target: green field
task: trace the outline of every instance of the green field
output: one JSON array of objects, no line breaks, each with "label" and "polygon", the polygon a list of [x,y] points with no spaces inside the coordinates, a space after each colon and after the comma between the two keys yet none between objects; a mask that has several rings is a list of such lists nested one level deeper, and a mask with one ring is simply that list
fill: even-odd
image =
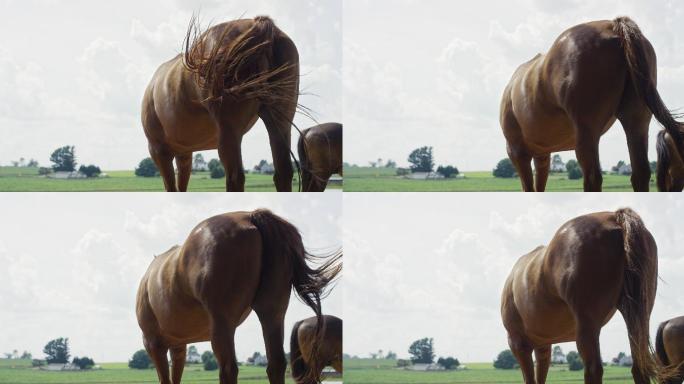
[{"label": "green field", "polygon": [[[54,191],[65,192],[88,191],[164,191],[163,184],[161,177],[144,178],[135,176],[133,171],[103,171],[109,176],[100,178],[61,180],[48,178],[38,175],[38,168],[14,167],[0,167],[0,191],[23,192],[29,191],[33,192]],[[211,179],[208,172],[199,172],[192,175],[189,185],[189,191],[211,191],[216,192],[225,191],[225,179]],[[245,190],[250,191],[275,191],[272,175],[252,174],[246,174]],[[293,183],[293,190],[298,191],[298,180],[296,174]],[[330,189],[341,189],[340,185],[331,186]]]},{"label": "green field", "polygon": [[[52,372],[42,371],[32,368],[30,360],[12,360],[0,359],[0,383],[10,383],[14,384],[35,383],[65,384],[76,383],[101,384],[108,383],[158,383],[155,369],[141,370],[129,369],[126,363],[108,363],[100,364],[102,369],[96,370],[68,372]],[[218,371],[204,371],[201,365],[190,365],[185,368],[183,376],[183,383],[218,383]],[[266,372],[264,367],[243,366],[239,368],[239,381],[257,384],[268,384]],[[288,373],[286,383],[293,383]]]},{"label": "green field", "polygon": [[[521,191],[521,186],[518,178],[495,178],[491,171],[473,172],[464,172],[464,178],[441,180],[414,180],[404,179],[396,176],[396,168],[344,167],[344,174],[345,179],[344,188],[346,192],[378,192],[382,191],[393,192],[401,191],[414,192],[422,191],[429,192],[435,192],[458,191],[462,192],[483,191]],[[583,191],[582,180],[569,180],[565,173],[555,173],[550,175],[547,185],[547,191]],[[603,191],[632,191],[630,176],[603,174]],[[655,176],[652,176],[650,191],[657,191],[655,183]]]},{"label": "green field", "polygon": [[[492,363],[468,363],[464,364],[467,368],[463,370],[451,371],[432,371],[426,372],[412,371],[396,368],[396,360],[346,359],[344,363],[345,375],[345,384],[427,384],[476,383],[480,384],[487,383],[513,383],[517,384],[522,382],[522,374],[518,369],[512,370],[501,370],[493,368]],[[551,367],[548,377],[547,383],[584,383],[583,371],[569,371],[565,365]],[[603,380],[614,384],[633,383],[630,368],[605,366]]]}]

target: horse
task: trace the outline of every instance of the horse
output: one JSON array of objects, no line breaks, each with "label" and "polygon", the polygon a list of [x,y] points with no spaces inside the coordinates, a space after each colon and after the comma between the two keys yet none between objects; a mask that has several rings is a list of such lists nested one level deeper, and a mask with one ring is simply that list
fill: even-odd
[{"label": "horse", "polygon": [[[274,181],[277,191],[292,191],[293,168],[290,161],[291,125],[298,105],[299,87],[299,61],[297,49],[293,41],[266,16],[259,16],[253,19],[240,19],[213,26],[201,34],[195,18],[191,21],[184,43],[185,51],[159,66],[145,91],[142,103],[142,123],[147,140],[150,154],[160,172],[166,191],[187,191],[192,165],[192,155],[194,151],[217,149],[226,174],[226,191],[244,191],[245,178],[241,152],[241,140],[260,117],[266,126],[275,168]],[[178,169],[178,179],[174,179],[174,158]]]},{"label": "horse", "polygon": [[301,135],[298,142],[298,152],[302,168],[302,179],[303,191],[308,192],[321,192],[325,190],[328,181],[331,176],[336,173],[342,175],[343,171],[342,160],[342,143],[343,139],[342,130],[342,124],[338,123],[324,123],[304,130]]},{"label": "horse", "polygon": [[[262,327],[268,362],[267,373],[270,384],[284,384],[286,365],[284,349],[284,319],[293,287],[299,298],[314,311],[317,319],[322,319],[321,298],[327,286],[341,271],[341,251],[335,253],[317,268],[308,267],[307,261],[324,259],[306,252],[297,228],[284,219],[265,209],[248,212],[232,212],[211,217],[198,224],[190,233],[182,246],[174,246],[163,254],[155,257],[141,280],[137,294],[136,311],[138,322],[143,334],[143,343],[155,366],[160,384],[170,384],[167,351],[171,354],[173,384],[179,384],[183,373],[187,343],[210,341],[219,366],[220,384],[236,384],[238,372],[234,340],[235,330],[253,310],[257,315]],[[312,343],[315,349],[324,341],[323,328],[315,329]]]},{"label": "horse", "polygon": [[662,366],[668,366],[673,368],[677,373],[669,380],[661,382],[664,384],[681,384],[684,380],[684,316],[680,316],[665,321],[660,324],[657,331],[655,343],[655,349],[658,361]]},{"label": "horse", "polygon": [[[312,317],[296,322],[292,329],[290,343],[290,355],[291,373],[296,383],[301,384],[315,383],[319,381],[322,370],[327,366],[332,366],[336,372],[342,373],[342,336],[343,330],[341,318],[329,315],[323,315],[323,339],[317,351],[312,344],[315,339],[316,329],[320,326],[317,317]],[[305,374],[309,371],[313,372],[318,376],[307,379]]]},{"label": "horse", "polygon": [[658,133],[656,142],[657,158],[656,180],[659,192],[681,192],[684,188],[684,160],[678,151],[675,143],[671,135],[666,130],[662,130]]},{"label": "horse", "polygon": [[[585,364],[584,383],[601,383],[603,371],[599,342],[600,329],[610,320],[616,311],[620,311],[626,323],[633,360],[632,375],[636,384],[647,384],[660,373],[651,351],[649,320],[657,288],[657,248],[655,240],[638,215],[628,207],[612,212],[598,212],[577,217],[562,225],[548,245],[538,247],[517,261],[505,283],[501,301],[501,314],[511,350],[520,365],[526,384],[544,384],[549,368],[552,344],[574,341]],[[536,358],[536,378],[532,357],[533,351]]]},{"label": "horse", "polygon": [[[616,119],[620,121],[625,132],[632,168],[631,184],[635,191],[648,191],[651,172],[648,157],[648,130],[652,114],[673,138],[679,153],[683,153],[684,145],[679,129],[680,125],[664,104],[656,87],[657,71],[655,51],[635,22],[625,16],[611,20],[595,21],[577,25],[563,32],[545,55],[539,54],[517,68],[504,91],[500,106],[500,122],[507,144],[507,152],[519,175],[523,191],[544,191],[548,177],[551,152],[574,150],[584,175],[583,191],[602,191],[602,173],[599,161],[599,142],[602,135],[612,126]],[[534,180],[531,164],[533,159],[536,171],[536,180]]]}]

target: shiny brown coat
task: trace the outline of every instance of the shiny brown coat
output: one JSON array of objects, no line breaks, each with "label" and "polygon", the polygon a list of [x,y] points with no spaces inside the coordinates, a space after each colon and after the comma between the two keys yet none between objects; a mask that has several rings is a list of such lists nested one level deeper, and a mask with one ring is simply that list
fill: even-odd
[{"label": "shiny brown coat", "polygon": [[323,315],[323,340],[316,350],[313,343],[318,325],[318,320],[315,316],[296,322],[292,329],[290,343],[290,362],[292,375],[297,384],[308,384],[316,382],[305,376],[308,371],[313,371],[320,375],[325,366],[332,366],[338,373],[342,373],[343,369],[342,359],[343,355],[343,326],[342,319],[329,315]]},{"label": "shiny brown coat", "polygon": [[[608,322],[616,311],[620,311],[626,322],[634,364],[632,374],[636,384],[649,384],[649,379],[657,375],[656,365],[650,352],[649,319],[655,298],[657,282],[657,249],[655,241],[637,214],[628,208],[612,212],[601,212],[577,217],[564,224],[556,233],[548,246],[541,246],[518,260],[507,279],[502,295],[501,312],[504,325],[508,333],[509,345],[521,367],[526,384],[545,384],[550,361],[552,344],[575,341],[585,365],[585,383],[601,383],[603,370],[599,342],[600,329]],[[536,357],[536,378],[532,357],[533,351]]]},{"label": "shiny brown coat", "polygon": [[[655,51],[634,22],[624,16],[614,20],[595,21],[574,26],[561,34],[546,55],[539,54],[516,70],[504,91],[500,109],[500,122],[507,144],[507,152],[518,172],[524,191],[544,191],[548,177],[551,152],[574,150],[583,172],[585,191],[601,191],[602,175],[599,159],[599,142],[601,137],[616,121],[620,121],[625,131],[632,169],[631,183],[635,191],[648,191],[651,173],[648,158],[648,127],[653,114],[674,138],[681,153],[683,144],[678,130],[679,125],[661,100],[657,90],[657,68]],[[536,170],[536,181],[533,176],[532,159]]]},{"label": "shiny brown coat", "polygon": [[307,129],[302,132],[298,142],[298,152],[302,169],[302,179],[303,191],[308,192],[321,192],[325,190],[329,179],[333,174],[343,174],[343,143],[342,124],[338,123],[325,123]]},{"label": "shiny brown coat", "polygon": [[656,335],[655,348],[659,363],[664,366],[669,366],[676,370],[676,374],[667,380],[662,381],[663,384],[681,384],[684,380],[684,316],[680,316],[665,321],[660,324]]}]

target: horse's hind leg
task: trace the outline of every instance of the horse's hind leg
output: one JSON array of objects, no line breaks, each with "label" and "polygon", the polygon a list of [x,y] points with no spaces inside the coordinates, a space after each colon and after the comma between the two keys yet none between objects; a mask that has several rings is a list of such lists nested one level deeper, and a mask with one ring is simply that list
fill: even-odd
[{"label": "horse's hind leg", "polygon": [[576,153],[577,159],[582,169],[584,181],[584,192],[600,192],[602,188],[602,173],[600,165],[599,152],[599,138],[596,134],[597,130],[581,126],[576,127],[577,134]]},{"label": "horse's hind leg", "polygon": [[540,347],[534,350],[536,361],[536,384],[543,384],[545,383],[549,368],[551,356],[551,345]]},{"label": "horse's hind leg", "polygon": [[535,190],[538,192],[544,192],[548,178],[550,165],[550,155],[546,155],[538,156],[534,157],[535,171],[536,175],[535,180]]},{"label": "horse's hind leg", "polygon": [[258,297],[253,306],[253,307],[259,318],[261,325],[266,348],[266,353],[268,362],[267,373],[270,384],[284,384],[285,380],[285,374],[287,363],[283,346],[284,340],[284,318],[289,298],[289,292],[288,290],[287,300],[281,300],[277,298],[272,298],[268,300]]},{"label": "horse's hind leg", "polygon": [[144,338],[144,345],[154,365],[157,372],[160,384],[171,384],[169,377],[169,369],[168,362],[167,358],[168,348],[162,344],[156,341],[151,341]]},{"label": "horse's hind leg", "polygon": [[576,320],[577,326],[577,338],[576,342],[580,356],[581,356],[585,366],[584,370],[585,384],[598,384],[602,383],[603,368],[600,353],[599,339],[601,324],[589,318],[579,318]]},{"label": "horse's hind leg", "polygon": [[645,105],[644,106],[627,109],[620,113],[619,119],[625,132],[628,146],[632,170],[631,181],[634,191],[641,192],[645,192],[649,191],[651,173],[650,164],[648,158],[648,135],[649,125],[652,115]]},{"label": "horse's hind leg", "polygon": [[229,321],[226,317],[220,314],[212,313],[211,340],[211,344],[219,366],[219,374],[220,384],[237,384],[238,369],[235,351],[234,339],[236,327],[236,322]]},{"label": "horse's hind leg", "polygon": [[186,358],[186,345],[182,345],[170,348],[171,355],[172,367],[172,376],[171,376],[173,384],[180,384],[185,364]]},{"label": "horse's hind leg", "polygon": [[190,177],[192,169],[192,151],[191,153],[180,155],[175,156],[176,165],[178,170],[178,190],[181,192],[186,192],[187,190]]}]

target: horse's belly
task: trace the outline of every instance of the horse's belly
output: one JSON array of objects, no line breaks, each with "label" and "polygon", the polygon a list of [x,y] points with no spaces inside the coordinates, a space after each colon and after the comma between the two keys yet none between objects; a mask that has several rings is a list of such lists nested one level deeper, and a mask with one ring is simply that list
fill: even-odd
[{"label": "horse's belly", "polygon": [[218,147],[218,139],[219,131],[213,121],[207,113],[193,115],[175,112],[166,113],[164,119],[160,115],[160,120],[164,129],[167,144],[175,151],[180,153],[204,150],[215,149]]},{"label": "horse's belly", "polygon": [[567,116],[563,114],[559,114],[555,116],[536,116],[530,115],[519,118],[519,122],[525,142],[529,150],[535,155],[548,154],[548,153],[575,149],[576,138],[574,126]]}]

